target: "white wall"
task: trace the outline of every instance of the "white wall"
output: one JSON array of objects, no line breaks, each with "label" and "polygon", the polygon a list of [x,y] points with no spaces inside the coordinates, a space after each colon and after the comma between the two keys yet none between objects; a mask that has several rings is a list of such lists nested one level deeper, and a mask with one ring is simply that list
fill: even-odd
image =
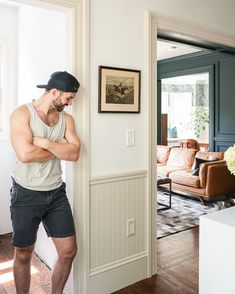
[{"label": "white wall", "polygon": [[[144,64],[144,47],[143,41],[139,42],[139,36],[144,35],[144,27],[141,22],[144,18],[136,8],[136,2],[133,14],[131,1],[91,1],[91,41],[90,45],[91,55],[91,152],[91,174],[94,175],[106,174],[146,168],[146,153],[143,152],[146,140],[146,122],[145,118],[146,108],[146,104],[144,100],[144,94],[143,81],[141,84],[141,114],[124,114],[118,113],[114,114],[98,113],[98,66],[102,65],[143,70]],[[134,129],[136,136],[136,143],[135,147],[126,147],[126,129]]]},{"label": "white wall", "polygon": [[[130,283],[140,278],[132,274],[142,271],[142,278],[147,271],[146,264],[142,263],[142,268],[135,268],[131,259],[136,257],[135,261],[144,259],[137,258],[138,252],[137,248],[122,260],[117,255],[110,265],[107,261],[107,252],[114,252],[115,247],[112,248],[113,232],[108,226],[105,231],[102,224],[105,219],[105,224],[115,225],[115,238],[123,241],[122,246],[128,246],[131,240],[123,236],[127,219],[126,214],[120,213],[118,225],[115,224],[116,217],[113,211],[113,202],[119,211],[125,208],[126,203],[132,199],[131,206],[138,207],[137,211],[132,211],[128,218],[135,218],[137,227],[142,214],[147,213],[148,191],[146,184],[143,192],[144,202],[140,203],[133,195],[137,195],[135,188],[130,186],[127,195],[124,189],[122,179],[128,181],[131,173],[148,170],[148,147],[147,135],[149,131],[148,126],[149,115],[147,106],[146,95],[147,80],[146,73],[146,53],[145,42],[146,38],[145,21],[145,11],[150,11],[159,15],[182,21],[206,30],[210,30],[222,35],[235,37],[234,29],[235,23],[234,14],[235,2],[231,0],[221,2],[214,0],[202,1],[204,0],[194,1],[180,0],[176,1],[164,0],[128,0],[121,0],[117,1],[111,0],[90,0],[90,124],[90,165],[91,171],[90,192],[90,212],[91,240],[95,240],[98,235],[99,240],[107,240],[108,247],[101,248],[100,244],[90,244],[92,251],[89,257],[93,260],[99,260],[100,272],[94,273],[90,266],[91,284],[90,293],[109,293]],[[135,69],[139,69],[142,73],[141,86],[141,114],[98,113],[98,65]],[[126,129],[134,129],[136,133],[136,146],[128,149],[125,145]],[[94,204],[99,203],[99,198],[104,206],[102,215],[94,222],[93,215],[97,216],[97,208]],[[145,228],[135,236],[140,240],[147,240],[148,228],[145,222]],[[93,191],[93,183],[97,178],[100,183],[104,183],[102,189]],[[116,273],[119,268],[119,274],[125,272],[125,277],[129,277],[129,281],[118,279]],[[120,266],[123,263],[129,264],[128,268]],[[148,255],[148,247],[144,246],[142,250],[146,250]],[[135,185],[140,185],[140,179]],[[103,202],[104,196],[108,199]],[[99,254],[96,249],[100,248]],[[129,172],[128,176],[124,175]],[[119,265],[118,269],[115,264]]]},{"label": "white wall", "polygon": [[38,84],[42,84],[46,83],[51,73],[60,70],[66,70],[66,52],[65,21],[66,17],[65,13],[57,12],[51,10],[33,7],[26,5],[21,5],[19,8],[19,24],[18,28],[19,36],[18,65],[19,69],[18,74],[18,104],[26,103],[38,98],[44,91],[35,87]]},{"label": "white wall", "polygon": [[0,174],[1,183],[0,188],[0,193],[1,197],[0,204],[0,235],[5,234],[12,232],[12,228],[11,224],[9,207],[10,205],[10,197],[11,179],[10,174],[15,162],[15,157],[9,141],[9,139],[0,139],[0,146],[1,151],[0,158],[1,165]]},{"label": "white wall", "polygon": [[0,44],[2,44],[3,48],[2,56],[3,64],[1,73],[2,75],[3,88],[1,90],[3,100],[1,105],[1,109],[3,120],[3,133],[0,132],[0,160],[1,164],[0,175],[1,182],[0,189],[1,200],[0,201],[0,235],[8,233],[12,231],[9,211],[10,199],[10,194],[11,180],[10,176],[11,168],[13,167],[15,158],[14,157],[9,139],[9,113],[16,104],[16,71],[17,65],[16,61],[17,49],[17,8],[12,6],[7,6],[0,3]]}]

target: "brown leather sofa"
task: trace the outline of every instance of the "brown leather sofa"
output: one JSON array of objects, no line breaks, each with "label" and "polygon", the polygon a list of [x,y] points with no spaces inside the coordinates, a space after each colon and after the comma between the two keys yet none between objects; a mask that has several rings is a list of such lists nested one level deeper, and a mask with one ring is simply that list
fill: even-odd
[{"label": "brown leather sofa", "polygon": [[[226,163],[223,159],[223,152],[208,152],[198,151],[194,149],[178,148],[171,148],[167,146],[157,145],[157,175],[161,177],[170,177],[172,181],[172,190],[185,195],[189,195],[198,196],[203,204],[207,201],[215,200],[219,196],[229,196],[229,193],[235,192],[235,176],[231,175],[226,165]],[[195,173],[195,165],[201,160],[208,161],[200,164],[198,170],[198,175],[193,175],[193,170]]]}]

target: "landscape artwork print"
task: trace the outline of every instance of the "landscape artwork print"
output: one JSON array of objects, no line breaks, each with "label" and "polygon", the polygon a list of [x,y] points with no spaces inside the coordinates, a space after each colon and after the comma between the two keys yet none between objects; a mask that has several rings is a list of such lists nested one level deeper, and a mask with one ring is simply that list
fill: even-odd
[{"label": "landscape artwork print", "polygon": [[136,70],[116,68],[111,67],[99,66],[99,112],[125,112],[140,113],[140,71]]},{"label": "landscape artwork print", "polygon": [[129,79],[128,77],[110,76],[108,74],[106,81],[106,103],[128,104],[134,104],[134,78],[130,77]]}]

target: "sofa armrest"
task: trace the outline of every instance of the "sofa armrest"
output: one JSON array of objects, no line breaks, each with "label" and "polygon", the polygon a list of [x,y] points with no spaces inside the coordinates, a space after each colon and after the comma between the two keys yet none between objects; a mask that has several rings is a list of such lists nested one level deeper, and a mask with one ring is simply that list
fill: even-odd
[{"label": "sofa armrest", "polygon": [[206,194],[209,196],[216,196],[226,194],[231,192],[235,192],[235,176],[231,174],[229,170],[228,169],[226,164],[223,165],[220,165],[219,164],[217,168],[209,167],[208,170],[207,179]]},{"label": "sofa armrest", "polygon": [[163,145],[157,145],[157,147],[156,154],[157,158],[156,162],[157,164],[166,165],[167,160],[168,160],[171,148],[171,147]]},{"label": "sofa armrest", "polygon": [[210,164],[206,167],[207,171],[206,180],[206,185],[205,187],[207,196],[217,196],[232,192],[235,192],[235,176],[232,175],[228,169],[226,163],[222,161],[215,164]]},{"label": "sofa armrest", "polygon": [[200,165],[199,174],[200,186],[205,189],[207,184],[207,180],[208,168],[211,167],[211,166],[216,168],[217,166],[222,165],[226,166],[226,162],[223,160],[218,160],[220,161],[207,162]]}]

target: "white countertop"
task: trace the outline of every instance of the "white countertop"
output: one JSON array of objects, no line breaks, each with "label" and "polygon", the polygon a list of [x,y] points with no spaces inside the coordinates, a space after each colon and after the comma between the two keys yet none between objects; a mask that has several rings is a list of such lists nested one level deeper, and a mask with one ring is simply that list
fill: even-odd
[{"label": "white countertop", "polygon": [[235,206],[231,207],[221,210],[211,213],[210,213],[206,215],[203,215],[199,218],[206,219],[227,225],[231,227],[235,227]]}]

